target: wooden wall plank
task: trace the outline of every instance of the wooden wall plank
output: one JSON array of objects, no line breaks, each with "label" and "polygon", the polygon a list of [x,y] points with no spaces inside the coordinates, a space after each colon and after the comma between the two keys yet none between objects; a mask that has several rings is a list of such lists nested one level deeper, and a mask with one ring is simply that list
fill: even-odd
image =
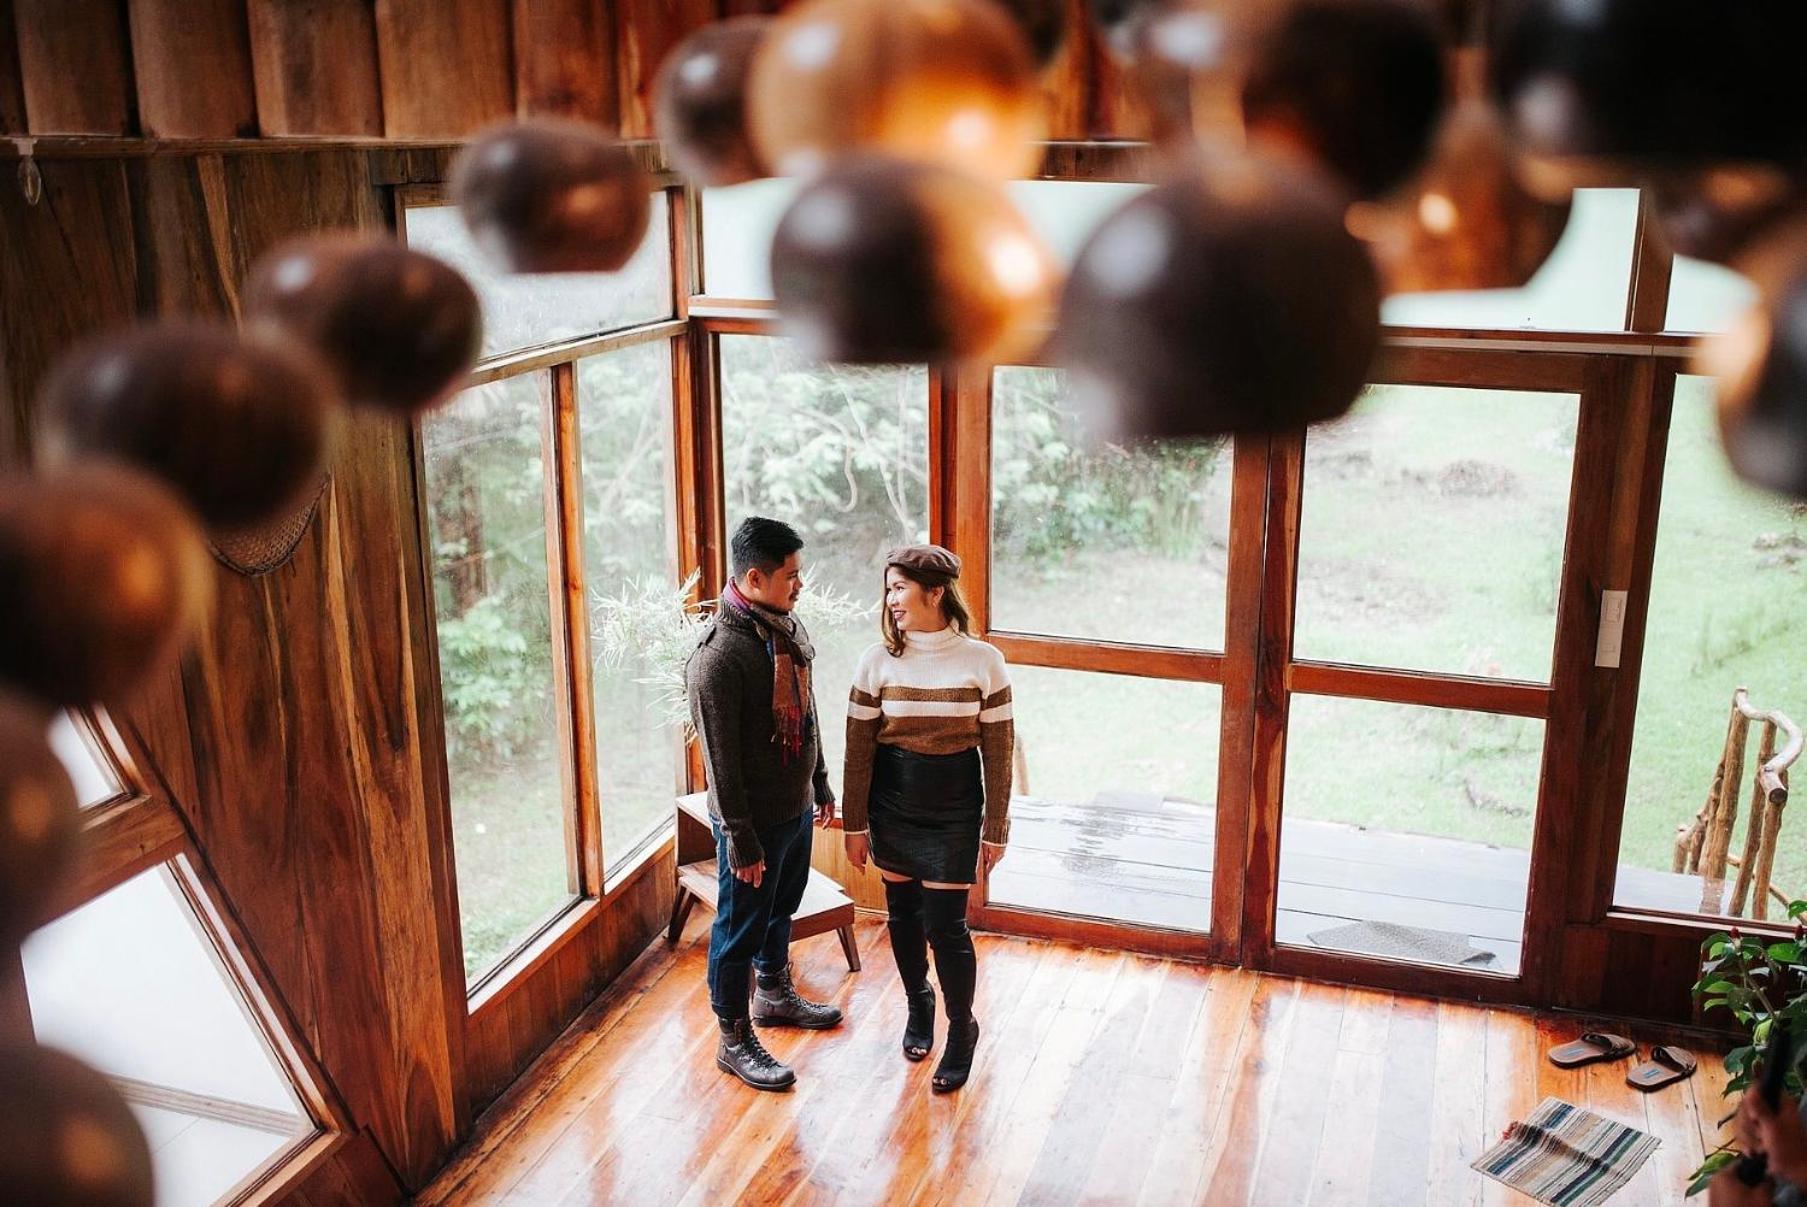
[{"label": "wooden wall plank", "polygon": [[616,69],[615,28],[607,0],[515,0],[513,16],[517,110],[521,116],[548,114],[594,121],[614,132],[620,125],[620,96]]},{"label": "wooden wall plank", "polygon": [[155,138],[211,138],[257,137],[258,128],[244,0],[129,0],[130,33],[140,126],[145,136]]},{"label": "wooden wall plank", "polygon": [[218,154],[189,157],[151,157],[129,161],[125,168],[134,213],[133,246],[138,266],[138,308],[142,313],[164,315],[197,314],[234,317],[238,314],[237,277],[234,272],[224,161]]},{"label": "wooden wall plank", "polygon": [[620,89],[620,125],[623,138],[653,137],[651,98],[653,79],[667,52],[683,37],[715,19],[714,0],[615,0],[616,59]]},{"label": "wooden wall plank", "polygon": [[488,124],[508,119],[515,113],[511,38],[512,16],[508,0],[376,0],[375,12],[385,135],[392,138],[467,137]]},{"label": "wooden wall plank", "polygon": [[124,0],[13,0],[27,124],[31,134],[133,134],[137,126]]},{"label": "wooden wall plank", "polygon": [[0,135],[20,135],[28,131],[13,0],[0,0]]},{"label": "wooden wall plank", "polygon": [[403,1202],[403,1191],[367,1131],[357,1131],[349,1135],[344,1143],[324,1162],[298,1183],[273,1199],[272,1203],[281,1207],[339,1207],[352,1203],[367,1205],[393,1204]]},{"label": "wooden wall plank", "polygon": [[1046,107],[1049,138],[1055,140],[1078,140],[1087,138],[1090,132],[1091,59],[1096,45],[1092,32],[1089,9],[1084,0],[1066,0],[1068,31],[1064,44],[1042,71],[1040,81]]},{"label": "wooden wall plank", "polygon": [[265,136],[381,136],[383,132],[382,96],[379,84],[376,24],[370,0],[248,0],[247,9],[256,104],[260,127]]}]

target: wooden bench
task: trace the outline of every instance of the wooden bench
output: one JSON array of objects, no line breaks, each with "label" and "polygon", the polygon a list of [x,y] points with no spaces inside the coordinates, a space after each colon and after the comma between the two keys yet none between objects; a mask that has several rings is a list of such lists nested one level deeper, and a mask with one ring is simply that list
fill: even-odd
[{"label": "wooden bench", "polygon": [[[861,964],[853,929],[855,910],[853,901],[833,879],[812,866],[803,899],[792,920],[792,941],[833,931],[837,933],[850,970],[859,972]],[[719,887],[716,859],[712,856],[680,863],[677,874],[678,888],[668,929],[668,941],[676,944],[693,906],[699,902],[712,912],[717,906]],[[680,835],[683,840],[686,830],[691,837],[687,845],[694,850],[700,841],[691,822],[707,831],[710,826],[705,792],[678,798]]]}]

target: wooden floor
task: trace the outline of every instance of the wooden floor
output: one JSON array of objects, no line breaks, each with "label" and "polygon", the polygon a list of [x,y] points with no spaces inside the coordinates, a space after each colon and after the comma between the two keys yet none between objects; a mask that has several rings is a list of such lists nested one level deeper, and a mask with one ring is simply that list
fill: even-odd
[{"label": "wooden floor", "polygon": [[1680,1202],[1686,1175],[1715,1136],[1724,1071],[1707,1053],[1694,1080],[1647,1097],[1624,1084],[1625,1063],[1564,1072],[1547,1064],[1541,1052],[1596,1021],[1432,1001],[1038,941],[980,935],[982,1047],[971,1084],[953,1097],[930,1094],[932,1061],[912,1066],[897,1051],[904,1002],[879,920],[861,919],[858,933],[867,971],[850,975],[832,935],[802,941],[793,948],[805,990],[843,1005],[849,1021],[833,1033],[765,1032],[773,1052],[797,1066],[800,1086],[790,1095],[756,1094],[714,1068],[714,1030],[703,985],[705,919],[693,919],[676,950],[657,943],[485,1115],[472,1142],[419,1200],[431,1204],[997,1203],[1428,1204],[1531,1203],[1466,1168],[1509,1122],[1552,1094],[1654,1132],[1662,1141],[1655,1156],[1614,1202],[1630,1207]]},{"label": "wooden floor", "polygon": [[[1329,821],[1287,818],[1283,824],[1276,937],[1279,943],[1315,947],[1312,937],[1358,920],[1407,925],[1467,939],[1472,950],[1493,956],[1470,966],[1509,975],[1519,971],[1529,870],[1529,851],[1441,837],[1398,833]],[[1011,854],[991,877],[991,898],[994,903],[1046,912],[1067,913],[1163,928],[1202,929],[1209,925],[1215,814],[1210,806],[1149,793],[1111,792],[1080,804],[1021,796],[1012,802]],[[1646,907],[1688,912],[1700,907],[1700,879],[1621,865],[1618,896]]]}]

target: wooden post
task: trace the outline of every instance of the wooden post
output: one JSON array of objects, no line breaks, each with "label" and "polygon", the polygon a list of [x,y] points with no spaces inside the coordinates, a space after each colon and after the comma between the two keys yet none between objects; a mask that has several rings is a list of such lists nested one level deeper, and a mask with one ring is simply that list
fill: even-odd
[{"label": "wooden post", "polygon": [[[1763,843],[1767,809],[1767,796],[1762,781],[1761,770],[1774,754],[1776,727],[1773,721],[1765,721],[1761,731],[1757,763],[1758,774],[1754,776],[1745,845],[1728,912],[1734,916],[1743,916],[1754,869]],[[1763,894],[1760,888],[1753,911],[1765,908],[1761,903]]]},{"label": "wooden post", "polygon": [[[1753,874],[1754,894],[1751,917],[1764,921],[1768,916],[1768,899],[1772,890],[1771,877],[1786,799],[1779,801],[1771,796],[1765,813],[1762,837],[1757,856],[1757,864]],[[1787,775],[1785,769],[1781,774],[1783,784],[1786,788]]]},{"label": "wooden post", "polygon": [[1749,723],[1743,712],[1734,708],[1728,729],[1724,769],[1720,781],[1719,792],[1702,860],[1704,876],[1723,879],[1727,868],[1726,857],[1729,849],[1731,833],[1737,818],[1744,759],[1744,750]]}]

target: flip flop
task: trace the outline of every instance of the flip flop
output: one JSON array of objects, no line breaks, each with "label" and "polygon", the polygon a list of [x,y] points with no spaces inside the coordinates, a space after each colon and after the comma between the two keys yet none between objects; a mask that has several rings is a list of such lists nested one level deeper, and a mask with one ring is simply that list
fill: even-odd
[{"label": "flip flop", "polygon": [[1590,1031],[1577,1040],[1552,1048],[1547,1055],[1552,1063],[1561,1068],[1577,1067],[1602,1061],[1615,1060],[1636,1053],[1635,1045],[1620,1035]]},{"label": "flip flop", "polygon": [[1693,1074],[1698,1062],[1689,1052],[1674,1046],[1658,1045],[1651,1048],[1651,1060],[1638,1065],[1627,1074],[1627,1083],[1642,1091],[1649,1092],[1685,1079]]}]

